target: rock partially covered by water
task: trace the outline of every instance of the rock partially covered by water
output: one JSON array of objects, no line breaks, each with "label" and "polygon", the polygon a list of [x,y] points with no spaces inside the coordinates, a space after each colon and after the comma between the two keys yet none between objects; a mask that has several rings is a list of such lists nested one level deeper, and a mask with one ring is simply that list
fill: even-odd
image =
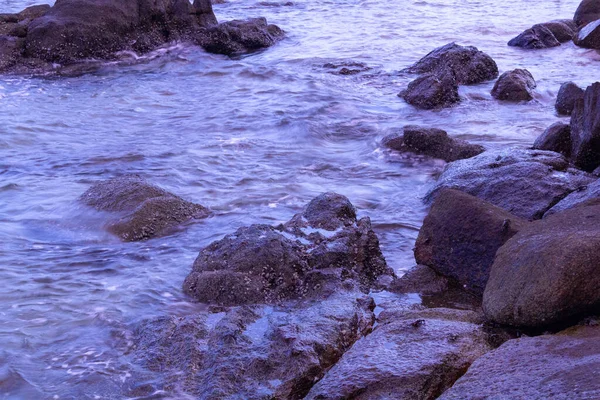
[{"label": "rock partially covered by water", "polygon": [[403,71],[405,72],[423,74],[431,73],[435,75],[444,75],[449,70],[455,78],[457,84],[463,84],[467,85],[480,83],[494,79],[498,76],[498,69],[494,60],[488,55],[471,46],[462,46],[454,43],[450,43],[432,51],[412,66]]},{"label": "rock partially covered by water", "polygon": [[552,215],[539,221],[535,221],[522,229],[502,247],[498,250],[483,297],[483,305],[486,317],[495,322],[506,325],[531,328],[543,328],[558,324],[568,324],[574,319],[600,311],[600,243],[600,205],[578,207]]},{"label": "rock partially covered by water", "polygon": [[536,86],[536,83],[533,77],[529,71],[522,69],[515,69],[515,70],[503,73],[496,82],[491,93],[493,97],[499,100],[510,101],[529,101],[533,99],[533,90]]},{"label": "rock partially covered by water", "polygon": [[583,0],[578,7],[576,11],[573,19],[577,26],[581,27],[588,24],[593,21],[600,20],[600,4],[595,0]]},{"label": "rock partially covered by water", "polygon": [[571,149],[571,130],[570,125],[559,122],[556,122],[545,130],[535,141],[532,148],[538,150],[547,150],[563,154],[567,159],[570,155]]},{"label": "rock partially covered by water", "polygon": [[190,220],[204,218],[209,215],[209,211],[203,206],[188,202],[156,186],[150,184],[138,176],[125,176],[101,182],[88,189],[80,198],[81,202],[100,211],[117,212],[125,215],[116,220],[109,222],[107,229],[125,241],[138,241],[164,235]]},{"label": "rock partially covered by water", "polygon": [[567,115],[571,115],[576,102],[584,97],[584,90],[574,83],[572,82],[567,82],[562,84],[557,95],[555,107],[558,114]]},{"label": "rock partially covered by water", "polygon": [[583,99],[576,101],[571,118],[571,141],[572,145],[571,154],[571,158],[574,164],[580,168],[587,171],[592,171],[600,165],[600,83],[596,82],[586,89]]},{"label": "rock partially covered by water", "polygon": [[178,398],[185,396],[181,391],[198,399],[221,399],[228,398],[251,399],[303,399],[311,388],[340,358],[355,342],[371,331],[375,318],[373,312],[375,305],[372,299],[359,293],[339,293],[328,298],[310,302],[293,302],[275,307],[267,306],[244,306],[212,312],[205,312],[185,317],[167,317],[145,322],[136,331],[133,339],[135,344],[134,357],[138,362],[164,380],[164,390]]},{"label": "rock partially covered by water", "polygon": [[451,73],[439,74],[427,74],[420,77],[409,83],[408,87],[397,95],[402,98],[408,103],[418,108],[427,110],[438,108],[448,107],[461,101],[458,92],[458,85],[454,77]]},{"label": "rock partially covered by water", "polygon": [[472,157],[481,153],[485,150],[483,146],[471,144],[463,140],[452,138],[443,130],[434,128],[427,128],[411,125],[403,127],[402,135],[397,134],[393,134],[384,138],[383,143],[386,147],[403,152],[409,152],[441,159],[449,162]]},{"label": "rock partially covered by water", "polygon": [[282,37],[282,31],[274,25],[267,25],[265,20],[259,18],[246,21],[233,21],[218,25],[210,0],[196,0],[193,5],[187,0],[150,1],[146,0],[121,1],[117,0],[60,0],[52,7],[29,8],[18,14],[4,15],[0,21],[0,42],[15,36],[20,38],[15,44],[16,52],[8,52],[0,45],[0,72],[25,71],[44,72],[90,60],[104,61],[118,59],[119,52],[128,51],[146,53],[166,44],[176,41],[198,41],[206,50],[224,54],[247,52],[270,46]]},{"label": "rock partially covered by water", "polygon": [[564,43],[572,40],[574,35],[577,31],[577,26],[573,20],[567,19],[561,19],[539,24],[533,26],[542,26],[550,30],[551,32],[560,43]]},{"label": "rock partially covered by water", "polygon": [[368,218],[357,220],[354,208],[347,198],[334,193],[326,193],[313,200],[303,213],[297,215],[283,226],[254,225],[242,228],[203,249],[194,263],[193,269],[184,282],[184,291],[201,302],[225,305],[234,305],[260,303],[277,303],[290,299],[328,295],[343,288],[359,288],[366,291],[385,276],[391,279],[394,273],[387,266],[379,247],[379,241],[372,229]]},{"label": "rock partially covered by water", "polygon": [[600,399],[600,380],[598,374],[600,367],[600,328],[596,326],[579,326],[554,335],[547,335],[509,340],[500,347],[475,361],[464,376],[457,381],[452,388],[439,397],[440,400],[488,399],[498,398],[499,394],[506,394],[506,398],[517,399]]},{"label": "rock partially covered by water", "polygon": [[475,157],[465,160],[461,160],[448,164],[435,186],[430,191],[426,197],[426,201],[432,201],[442,188],[454,188],[468,193],[504,209],[517,216],[527,219],[539,219],[551,207],[570,193],[595,180],[592,176],[569,167],[569,161],[559,154],[547,151],[511,148],[500,151],[487,151]]},{"label": "rock partially covered by water", "polygon": [[591,22],[579,30],[579,32],[575,35],[574,39],[574,43],[578,46],[585,48],[596,49],[600,49],[600,18],[598,20]]},{"label": "rock partially covered by water", "polygon": [[548,28],[542,25],[535,25],[509,41],[507,45],[514,47],[520,47],[526,49],[542,49],[560,46],[560,42]]},{"label": "rock partially covered by water", "polygon": [[230,21],[214,26],[209,27],[197,35],[196,41],[209,52],[218,54],[233,55],[251,52],[272,46],[283,37],[284,33],[277,25],[267,24],[266,18],[254,18],[247,20],[236,20]]},{"label": "rock partially covered by water", "polygon": [[415,247],[415,258],[417,262],[428,266],[440,274],[453,279],[473,293],[482,297],[496,252],[503,244],[525,226],[528,222],[496,206],[460,191],[448,189],[444,189],[437,196],[420,230]]},{"label": "rock partially covered by water", "polygon": [[453,384],[475,360],[490,350],[486,335],[481,327],[481,318],[473,311],[462,311],[439,308],[422,310],[386,309],[378,316],[378,324],[371,334],[355,344],[326,374],[312,389],[306,398],[311,400],[342,399],[368,400],[373,399],[434,399]]}]

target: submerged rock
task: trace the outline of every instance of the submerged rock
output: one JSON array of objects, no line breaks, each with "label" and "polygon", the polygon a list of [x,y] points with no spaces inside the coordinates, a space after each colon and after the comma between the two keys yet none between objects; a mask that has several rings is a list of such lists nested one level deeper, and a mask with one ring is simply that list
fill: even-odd
[{"label": "submerged rock", "polygon": [[585,48],[596,49],[600,49],[600,18],[588,24],[579,30],[579,31],[574,37],[574,43],[578,46]]},{"label": "submerged rock", "polygon": [[600,399],[600,327],[581,326],[567,330],[555,335],[547,335],[510,340],[497,349],[483,356],[473,363],[465,375],[458,380],[453,386],[438,399],[442,400],[485,399],[497,398],[499,394],[506,394],[507,398],[516,399]]},{"label": "submerged rock", "polygon": [[494,60],[486,54],[471,46],[462,46],[454,43],[450,43],[432,51],[412,66],[404,70],[409,73],[443,75],[449,72],[454,76],[457,84],[463,84],[467,85],[480,83],[494,79],[498,76],[498,69]]},{"label": "submerged rock", "polygon": [[578,207],[552,215],[540,221],[535,221],[522,229],[502,247],[497,252],[483,298],[483,306],[486,317],[497,323],[512,326],[538,329],[556,325],[568,324],[574,319],[600,311],[600,243],[600,205]]},{"label": "submerged rock", "polygon": [[334,193],[326,193],[314,199],[305,210],[283,226],[253,225],[249,227],[240,228],[237,232],[211,244],[200,253],[183,285],[185,292],[202,302],[229,305],[261,303],[277,303],[290,299],[328,295],[343,288],[359,288],[365,291],[377,284],[379,279],[386,276],[391,279],[394,274],[387,266],[379,247],[379,241],[372,229],[368,218],[357,220],[354,208],[347,198]]},{"label": "submerged rock", "polygon": [[424,199],[429,202],[433,200],[442,188],[451,188],[463,191],[500,207],[519,217],[527,219],[540,219],[546,211],[570,193],[594,181],[594,177],[569,167],[569,162],[561,154],[545,151],[512,148],[500,151],[488,151],[469,159],[449,163],[435,185]]},{"label": "submerged rock", "polygon": [[544,150],[553,151],[561,154],[568,158],[570,156],[571,148],[571,130],[570,125],[559,122],[556,122],[546,129],[535,141],[532,148],[538,150]]},{"label": "submerged rock", "polygon": [[125,216],[109,222],[107,229],[125,241],[135,241],[144,240],[167,234],[171,230],[190,220],[204,218],[209,215],[209,211],[203,206],[188,202],[160,188],[150,184],[138,176],[129,175],[101,182],[88,189],[80,198],[81,202],[100,211],[119,212]]},{"label": "submerged rock", "polygon": [[508,42],[508,46],[519,47],[526,49],[541,49],[561,46],[559,41],[548,27],[541,25],[536,25],[526,30]]},{"label": "submerged rock", "polygon": [[415,245],[415,258],[417,262],[428,266],[440,274],[456,281],[470,291],[482,297],[496,252],[503,244],[526,225],[527,221],[515,216],[500,208],[460,191],[445,189],[438,194],[429,213],[424,221]]},{"label": "submerged rock", "polygon": [[562,84],[557,95],[555,107],[558,114],[567,115],[571,115],[576,102],[584,97],[584,90],[572,82],[567,82]]},{"label": "submerged rock", "polygon": [[491,349],[481,328],[481,318],[475,312],[444,309],[406,310],[385,309],[378,317],[378,323],[372,333],[358,342],[328,371],[323,379],[316,383],[306,398],[312,400],[339,399],[354,399],[358,400],[377,399],[434,399],[454,383],[475,360]]},{"label": "submerged rock", "polygon": [[584,26],[593,21],[600,20],[600,3],[597,2],[597,0],[583,0],[578,7],[576,11],[573,19],[579,28],[580,27]]},{"label": "submerged rock", "polygon": [[196,0],[193,5],[187,0],[150,1],[144,0],[119,1],[115,0],[60,0],[52,7],[47,6],[27,9],[18,14],[4,15],[0,20],[0,42],[15,35],[20,38],[15,45],[17,52],[8,54],[0,49],[0,72],[50,72],[59,68],[91,60],[104,61],[118,59],[119,52],[128,51],[146,53],[166,44],[176,41],[190,41],[200,43],[207,51],[228,54],[253,51],[273,44],[282,37],[282,31],[274,25],[267,25],[264,19],[253,19],[246,21],[234,21],[218,24],[210,0]]},{"label": "submerged rock", "polygon": [[518,69],[503,73],[496,82],[491,93],[493,97],[499,100],[510,101],[529,101],[533,99],[533,90],[536,86],[535,80],[529,71],[522,69]]},{"label": "submerged rock", "polygon": [[571,118],[571,159],[576,166],[587,171],[592,171],[600,165],[600,83],[596,82],[586,89],[583,99],[576,101]]},{"label": "submerged rock", "polygon": [[275,307],[265,306],[246,306],[201,313],[184,317],[169,317],[146,321],[137,329],[133,338],[135,345],[133,354],[136,361],[164,379],[164,390],[176,394],[178,390],[200,399],[242,398],[247,399],[271,398],[286,399],[303,399],[311,388],[340,358],[355,342],[371,330],[375,319],[373,311],[375,305],[372,299],[359,293],[340,293],[325,299],[309,302],[293,302]]},{"label": "submerged rock", "polygon": [[454,77],[450,74],[439,75],[433,74],[426,74],[409,83],[408,88],[397,95],[402,98],[408,103],[418,108],[427,110],[438,108],[448,107],[461,101],[458,92],[458,85]]},{"label": "submerged rock", "polygon": [[481,153],[485,150],[483,146],[471,144],[466,141],[449,137],[445,131],[434,128],[425,128],[412,125],[403,127],[403,135],[394,134],[384,138],[383,143],[386,147],[403,152],[412,152],[421,155],[425,155],[436,158],[442,159],[449,162],[472,157]]}]

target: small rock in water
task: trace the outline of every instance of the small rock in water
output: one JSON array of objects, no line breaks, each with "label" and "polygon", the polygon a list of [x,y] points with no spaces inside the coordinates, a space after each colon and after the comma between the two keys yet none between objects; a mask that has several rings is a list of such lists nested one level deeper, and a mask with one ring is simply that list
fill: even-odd
[{"label": "small rock in water", "polygon": [[570,155],[571,149],[571,130],[570,125],[559,122],[557,122],[546,129],[535,141],[532,148],[538,150],[543,150],[552,151],[563,154],[567,159]]},{"label": "small rock in water", "polygon": [[458,86],[455,79],[451,74],[447,74],[440,76],[433,74],[426,74],[409,83],[408,88],[397,95],[402,98],[408,103],[418,108],[427,110],[438,108],[448,107],[461,101],[458,92]]},{"label": "small rock in water", "polygon": [[567,82],[562,84],[557,95],[557,98],[555,106],[557,113],[563,115],[571,115],[576,102],[584,97],[584,90],[574,83],[572,82]]},{"label": "small rock in water", "polygon": [[529,71],[522,69],[517,69],[512,71],[506,72],[499,77],[494,86],[491,93],[494,98],[505,101],[529,101],[533,99],[533,90],[536,87],[536,83],[533,77]]},{"label": "small rock in water", "polygon": [[520,47],[526,49],[542,49],[560,46],[560,43],[551,31],[546,27],[542,25],[535,25],[509,41],[507,45],[514,47]]}]

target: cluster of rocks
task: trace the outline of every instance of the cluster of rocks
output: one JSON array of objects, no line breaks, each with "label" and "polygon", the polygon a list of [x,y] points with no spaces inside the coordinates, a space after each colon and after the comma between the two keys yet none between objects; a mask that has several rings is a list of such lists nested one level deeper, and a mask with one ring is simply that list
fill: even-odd
[{"label": "cluster of rocks", "polygon": [[115,0],[104,1],[94,0],[62,0],[52,6],[36,6],[30,7],[17,14],[0,14],[0,72],[48,72],[57,70],[57,65],[66,66],[97,60],[103,61],[118,59],[120,52],[131,51],[143,54],[174,41],[186,41],[198,44],[210,52],[229,55],[253,51],[270,46],[283,37],[283,31],[274,25],[268,25],[264,18],[257,18],[244,21],[231,21],[219,24],[213,12],[210,0],[195,0],[192,5],[189,0],[165,0],[161,1],[135,0],[126,2]]}]

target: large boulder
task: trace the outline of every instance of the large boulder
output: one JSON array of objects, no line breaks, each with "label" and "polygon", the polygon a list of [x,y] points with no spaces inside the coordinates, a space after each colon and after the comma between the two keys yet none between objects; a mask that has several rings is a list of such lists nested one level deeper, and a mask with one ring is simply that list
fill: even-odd
[{"label": "large boulder", "polygon": [[596,82],[586,89],[583,99],[576,101],[571,118],[571,159],[575,165],[584,170],[588,171],[592,171],[600,165],[600,83]]},{"label": "large boulder", "polygon": [[578,46],[585,48],[596,49],[600,49],[600,18],[588,24],[579,30],[579,31],[574,37],[574,43]]},{"label": "large boulder", "polygon": [[438,399],[442,400],[487,399],[533,399],[537,400],[556,399],[600,399],[600,327],[581,326],[553,335],[546,335],[534,337],[525,337],[508,341],[498,348],[475,361],[464,376]]},{"label": "large boulder", "polygon": [[583,187],[579,190],[573,192],[560,201],[544,214],[544,217],[563,211],[577,207],[583,204],[600,204],[600,180],[596,180],[588,185]]},{"label": "large boulder", "polygon": [[107,229],[125,241],[140,241],[167,234],[181,225],[191,220],[204,218],[209,215],[209,211],[203,206],[186,201],[156,186],[150,184],[139,176],[131,175],[100,182],[89,189],[79,198],[81,202],[100,211],[119,213],[120,217],[109,221]]},{"label": "large boulder", "polygon": [[494,60],[488,55],[471,46],[462,46],[454,43],[450,43],[432,51],[412,66],[404,70],[409,73],[443,75],[448,71],[454,75],[457,84],[476,84],[495,79],[498,75],[498,68]]},{"label": "large boulder", "polygon": [[448,164],[435,185],[424,198],[430,203],[443,188],[452,188],[463,191],[500,207],[521,218],[530,219],[541,218],[546,211],[568,194],[595,180],[593,176],[569,167],[569,161],[557,153],[547,151],[511,148],[499,151],[487,151],[473,158],[458,161]]},{"label": "large boulder", "polygon": [[201,302],[228,305],[263,303],[277,304],[288,299],[324,296],[345,288],[356,288],[367,291],[385,277],[393,278],[393,272],[387,265],[380,250],[378,238],[373,231],[368,218],[357,220],[354,208],[347,198],[333,193],[326,193],[313,200],[304,211],[282,226],[255,225],[241,228],[233,234],[211,244],[201,251],[183,285],[184,291]]},{"label": "large boulder", "polygon": [[535,141],[532,148],[538,150],[545,150],[560,153],[568,158],[570,156],[571,148],[571,129],[570,125],[560,122],[556,122],[546,129]]},{"label": "large boulder", "polygon": [[402,98],[408,103],[418,108],[427,110],[431,109],[448,107],[461,101],[458,92],[458,85],[454,76],[449,72],[444,74],[426,74],[421,76],[410,82],[407,88],[397,95]]},{"label": "large boulder", "polygon": [[386,309],[378,317],[378,323],[373,332],[358,342],[328,371],[323,379],[316,383],[305,398],[310,400],[341,399],[367,400],[376,399],[412,399],[417,400],[434,399],[453,384],[474,361],[491,349],[481,325],[481,318],[473,311],[461,311],[441,308],[421,310]]},{"label": "large boulder", "polygon": [[467,289],[480,296],[482,296],[496,252],[503,244],[529,223],[496,206],[460,191],[445,188],[438,194],[419,232],[414,251],[417,262],[428,266],[440,274],[456,281]]},{"label": "large boulder", "polygon": [[536,87],[536,83],[533,77],[529,71],[522,69],[515,69],[515,70],[503,73],[496,82],[491,92],[492,96],[498,100],[511,101],[529,101],[533,99],[533,90]]},{"label": "large boulder", "polygon": [[291,302],[277,307],[265,306],[246,306],[202,312],[182,317],[164,317],[144,322],[136,330],[132,338],[134,361],[154,373],[154,381],[159,383],[158,388],[173,398],[218,399],[303,399],[317,380],[322,378],[325,374],[356,341],[362,338],[372,329],[375,319],[373,312],[375,305],[372,299],[359,293],[340,293],[327,298],[309,302]]},{"label": "large boulder", "polygon": [[577,30],[577,26],[573,20],[565,19],[558,20],[554,20],[544,23],[534,25],[534,28],[538,26],[542,26],[548,29],[560,43],[564,43],[572,40],[573,37]]},{"label": "large boulder", "polygon": [[574,319],[600,311],[600,222],[600,205],[591,205],[573,208],[532,223],[522,229],[502,247],[498,250],[483,297],[483,307],[487,318],[499,324],[536,329],[571,323]]},{"label": "large boulder", "polygon": [[403,127],[402,135],[397,134],[393,134],[384,138],[383,143],[386,147],[403,152],[409,152],[441,159],[449,162],[472,157],[481,153],[485,150],[483,146],[471,144],[463,140],[452,138],[444,130],[433,128],[426,128],[418,126],[411,125]]},{"label": "large boulder", "polygon": [[600,19],[600,5],[597,0],[583,0],[578,7],[576,11],[573,19],[577,26],[581,27],[589,23]]},{"label": "large boulder", "polygon": [[550,29],[542,25],[536,25],[526,30],[508,42],[508,46],[519,47],[526,49],[542,49],[560,46],[560,43]]},{"label": "large boulder", "polygon": [[556,101],[555,108],[558,114],[567,115],[571,115],[576,102],[584,97],[584,90],[574,83],[572,82],[567,82],[562,84],[557,95],[557,99]]}]

